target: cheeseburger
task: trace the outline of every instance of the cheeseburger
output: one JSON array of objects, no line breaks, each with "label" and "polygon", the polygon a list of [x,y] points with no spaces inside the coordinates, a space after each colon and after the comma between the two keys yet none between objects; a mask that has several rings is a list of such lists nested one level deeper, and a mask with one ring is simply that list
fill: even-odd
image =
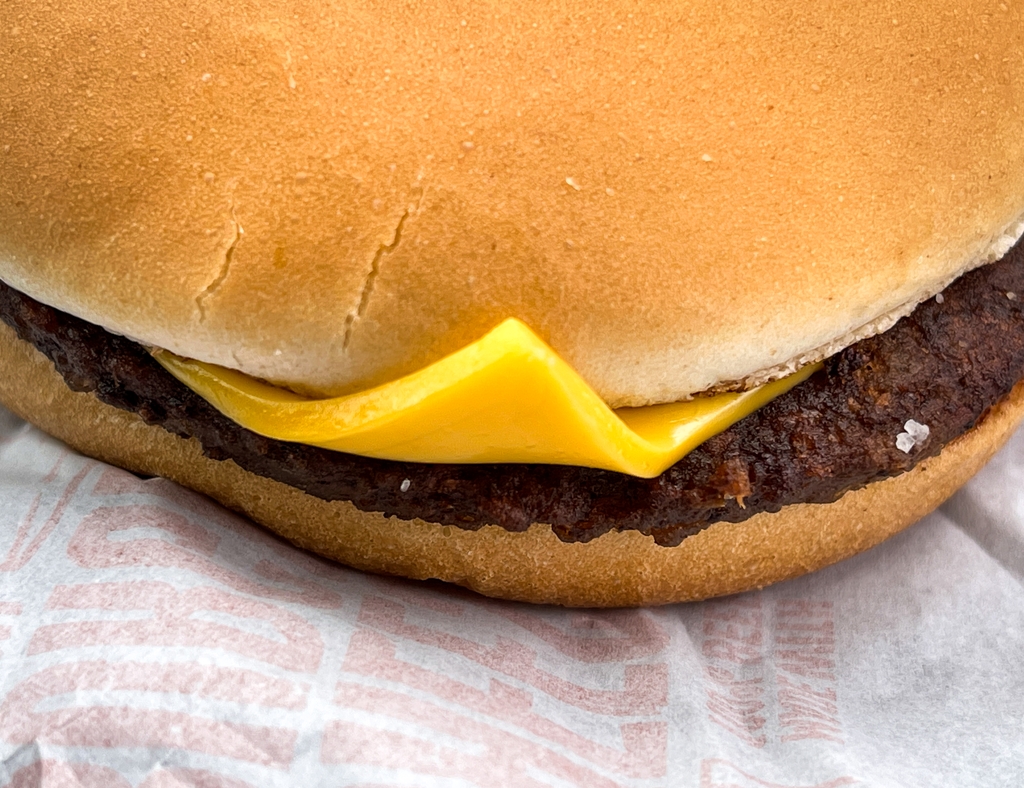
[{"label": "cheeseburger", "polygon": [[0,28],[0,402],[82,452],[143,474],[162,475],[214,497],[301,546],[364,570],[454,582],[496,597],[589,606],[653,604],[732,593],[797,575],[871,547],[935,508],[987,460],[1024,415],[1024,144],[1024,10],[1012,0],[925,0],[920,3],[595,1],[570,3],[160,0],[128,4],[97,0],[3,0]]}]

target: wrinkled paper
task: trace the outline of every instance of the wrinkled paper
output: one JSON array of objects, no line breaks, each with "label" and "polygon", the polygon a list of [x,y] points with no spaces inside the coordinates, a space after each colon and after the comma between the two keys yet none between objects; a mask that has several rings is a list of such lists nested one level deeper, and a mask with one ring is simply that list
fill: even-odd
[{"label": "wrinkled paper", "polygon": [[0,409],[0,786],[112,788],[266,788],[276,786],[693,786],[697,788],[838,788],[842,786],[1023,786],[1024,778],[1024,433],[1019,434],[985,471],[939,511],[880,547],[819,573],[758,592],[705,603],[626,611],[577,611],[492,601],[458,589],[365,575],[300,552],[200,495],[159,479],[146,480],[79,455]]}]

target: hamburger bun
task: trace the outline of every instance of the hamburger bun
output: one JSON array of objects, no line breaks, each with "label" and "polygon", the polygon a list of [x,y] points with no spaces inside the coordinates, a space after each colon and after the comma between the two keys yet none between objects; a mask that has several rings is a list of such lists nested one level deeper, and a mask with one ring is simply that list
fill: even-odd
[{"label": "hamburger bun", "polygon": [[547,3],[416,3],[392,6],[336,0],[300,6],[275,0],[242,0],[225,13],[222,0],[165,0],[103,12],[104,1],[71,0],[56,14],[34,0],[6,0],[4,17],[14,29],[0,64],[0,184],[0,279],[46,303],[142,342],[316,395],[349,393],[410,373],[471,342],[507,317],[518,317],[549,343],[612,407],[674,401],[735,382],[755,383],[821,357],[892,323],[966,269],[998,258],[1021,232],[1024,202],[1024,10],[976,0],[931,0],[894,11],[882,3],[725,2],[581,3],[554,14]]},{"label": "hamburger bun", "polygon": [[[1024,10],[1012,5],[934,0],[892,11],[890,5],[798,2],[634,5],[626,0],[575,6],[429,3],[389,6],[332,0],[300,7],[280,0],[241,0],[228,15],[217,0],[106,7],[102,0],[69,0],[57,13],[31,0],[6,0],[7,42],[0,73],[0,280],[37,300],[143,344],[241,371],[300,393],[322,396],[360,391],[421,369],[514,316],[533,328],[613,407],[677,401],[707,391],[749,387],[830,355],[863,337],[882,332],[964,272],[1000,258],[1024,232]],[[718,523],[670,548],[628,529],[567,545],[541,522],[520,534],[489,525],[476,531],[362,511],[204,456],[201,446],[70,388],[48,360],[6,326],[0,326],[0,401],[85,453],[143,473],[164,475],[213,496],[302,546],[362,569],[455,582],[498,597],[578,605],[652,604],[735,592],[807,572],[877,543],[938,505],[994,452],[1024,414],[1020,385],[972,429],[908,472],[847,493],[833,504],[793,504],[736,524]]]}]

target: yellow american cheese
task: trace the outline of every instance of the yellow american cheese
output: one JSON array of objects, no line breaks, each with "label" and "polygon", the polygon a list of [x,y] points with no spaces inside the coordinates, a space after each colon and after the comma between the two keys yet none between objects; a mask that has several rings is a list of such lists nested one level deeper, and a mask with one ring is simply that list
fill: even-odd
[{"label": "yellow american cheese", "polygon": [[809,377],[817,365],[747,392],[720,394],[678,403],[611,410],[573,369],[522,322],[509,318],[481,339],[418,372],[370,390],[337,398],[311,399],[258,381],[242,373],[158,351],[155,357],[169,372],[232,420],[263,436],[383,459],[441,463],[537,463],[574,465],[606,469],[641,477],[655,477],[701,443]]}]

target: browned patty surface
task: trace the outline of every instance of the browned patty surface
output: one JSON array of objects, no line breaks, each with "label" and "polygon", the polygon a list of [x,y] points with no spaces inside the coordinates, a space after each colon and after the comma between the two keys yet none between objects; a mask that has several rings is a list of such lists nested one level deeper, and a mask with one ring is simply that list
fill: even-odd
[{"label": "browned patty surface", "polygon": [[[710,440],[655,479],[640,479],[608,471],[576,467],[514,464],[468,465],[406,463],[371,459],[263,438],[225,418],[158,365],[141,345],[39,303],[0,282],[0,318],[51,359],[71,389],[94,392],[103,402],[131,412],[180,436],[197,438],[210,458],[233,461],[248,471],[292,485],[325,500],[349,500],[362,510],[473,529],[492,523],[517,532],[536,522],[549,523],[564,541],[587,541],[612,529],[636,529],[669,546],[717,521],[741,521],[757,513],[800,502],[831,502],[849,490],[906,471],[973,426],[1024,374],[1024,243],[1019,243],[1003,260],[967,274],[884,334],[860,342],[826,360],[823,371]],[[895,441],[910,418],[931,428],[928,441],[906,454],[898,449]]]}]

